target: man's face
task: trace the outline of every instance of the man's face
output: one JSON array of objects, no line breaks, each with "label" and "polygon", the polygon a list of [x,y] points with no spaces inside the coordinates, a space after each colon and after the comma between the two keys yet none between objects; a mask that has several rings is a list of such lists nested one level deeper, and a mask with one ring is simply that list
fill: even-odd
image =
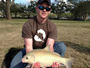
[{"label": "man's face", "polygon": [[48,6],[48,4],[44,2],[43,3],[37,6],[36,8],[37,14],[39,17],[44,19],[48,17],[48,16],[51,11],[51,8],[50,10],[50,11],[45,10],[47,9],[41,10],[37,7],[39,6],[43,7],[42,6],[45,8],[47,8],[45,7],[50,8],[52,7],[50,6]]}]

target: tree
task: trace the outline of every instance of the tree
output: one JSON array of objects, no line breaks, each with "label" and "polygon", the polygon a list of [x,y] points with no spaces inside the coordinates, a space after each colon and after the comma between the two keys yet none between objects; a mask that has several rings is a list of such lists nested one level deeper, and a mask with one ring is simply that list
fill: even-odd
[{"label": "tree", "polygon": [[12,12],[15,16],[16,18],[18,14],[24,13],[24,11],[26,8],[26,6],[22,4],[14,3],[13,3],[11,7],[11,14]]},{"label": "tree", "polygon": [[18,12],[19,8],[18,7],[16,7],[20,5],[18,4],[13,3],[11,7],[11,14],[12,12],[15,16],[16,18],[17,16]]},{"label": "tree", "polygon": [[51,8],[52,6],[52,11],[50,12],[55,13],[56,13],[56,8],[55,3],[52,3]]},{"label": "tree", "polygon": [[34,15],[35,15],[36,11],[35,7],[36,9],[36,1],[30,1],[30,3],[26,9],[25,9],[24,13],[27,17],[28,15],[28,19],[29,18]]},{"label": "tree", "polygon": [[1,0],[4,6],[5,6],[5,12],[6,10],[5,14],[6,12],[6,18],[7,20],[11,20],[12,19],[10,9],[11,6],[14,1],[15,0],[10,1],[12,0],[8,0],[4,1],[6,0]]},{"label": "tree", "polygon": [[61,1],[57,3],[56,12],[58,16],[58,19],[60,19],[60,16],[62,12],[63,14],[66,10],[66,3],[62,1]]},{"label": "tree", "polygon": [[28,10],[35,13],[36,11],[35,7],[36,9],[36,1],[30,1],[30,5],[28,5],[28,9],[26,10]]},{"label": "tree", "polygon": [[2,13],[3,17],[5,16],[5,12],[4,9],[5,9],[1,1],[0,2],[0,12]]},{"label": "tree", "polygon": [[84,19],[82,20],[87,20],[88,18],[87,17],[89,13],[90,15],[90,6],[89,8],[90,4],[90,1],[84,1],[86,2],[81,2],[76,6],[78,7],[75,7],[72,11],[73,15],[74,13],[75,18]]},{"label": "tree", "polygon": [[3,7],[1,0],[0,2],[0,8],[1,12],[4,8],[3,9],[4,5]]},{"label": "tree", "polygon": [[78,3],[86,1],[87,0],[67,0],[70,2],[74,4],[74,3]]}]

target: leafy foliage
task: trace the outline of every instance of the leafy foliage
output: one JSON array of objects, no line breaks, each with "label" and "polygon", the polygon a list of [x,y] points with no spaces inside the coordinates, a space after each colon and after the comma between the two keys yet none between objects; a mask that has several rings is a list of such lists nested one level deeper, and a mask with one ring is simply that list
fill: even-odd
[{"label": "leafy foliage", "polygon": [[72,11],[72,12],[76,18],[79,18],[85,20],[87,19],[88,14],[90,14],[90,6],[89,8],[90,4],[90,1],[83,1],[85,2],[80,2]]},{"label": "leafy foliage", "polygon": [[[51,4],[52,10],[50,15],[48,15],[50,16],[48,17],[55,16],[56,19],[56,16],[59,20],[62,16],[64,17],[65,16],[66,17],[67,15],[69,19],[71,15],[72,16],[73,13],[74,17],[75,18],[79,18],[85,20],[87,19],[87,17],[90,13],[90,8],[89,10],[90,2],[90,1],[86,0],[88,1],[84,0],[68,0],[72,5],[67,4],[64,2],[63,1],[59,2],[54,2]],[[3,15],[9,16],[11,15],[9,15],[11,11],[11,14],[12,12],[13,17],[19,17],[17,16],[22,17],[26,17],[24,18],[28,17],[29,18],[35,15],[36,15],[36,6],[37,2],[35,1],[30,1],[29,5],[25,5],[16,3],[13,3],[14,0],[5,0],[11,4],[9,6],[8,4],[6,8],[5,4],[6,6],[6,2],[3,0],[2,0],[3,4],[3,6],[1,2],[0,3],[0,11],[2,11]],[[68,12],[72,14],[68,16],[67,14],[65,13]],[[9,12],[8,14],[7,11]],[[8,8],[8,10],[6,9]],[[64,15],[62,15],[63,13]],[[9,9],[10,7],[10,10]],[[6,12],[6,15],[5,13]]]},{"label": "leafy foliage", "polygon": [[0,2],[0,9],[1,11],[4,10],[4,7],[1,1]]},{"label": "leafy foliage", "polygon": [[17,4],[13,3],[11,7],[11,13],[15,13],[14,14],[16,18],[18,14],[23,13],[24,13],[24,11],[26,7],[26,6],[21,4],[15,3]]}]

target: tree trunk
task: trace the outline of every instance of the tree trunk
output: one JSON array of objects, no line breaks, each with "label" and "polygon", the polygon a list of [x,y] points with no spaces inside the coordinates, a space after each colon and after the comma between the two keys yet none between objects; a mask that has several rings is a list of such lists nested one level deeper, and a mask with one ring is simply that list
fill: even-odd
[{"label": "tree trunk", "polygon": [[10,11],[10,0],[6,1],[6,18],[7,20],[11,20],[12,19]]},{"label": "tree trunk", "polygon": [[85,16],[85,20],[84,18],[85,21],[88,20],[88,12]]},{"label": "tree trunk", "polygon": [[14,1],[15,0],[10,1],[12,0],[1,0],[4,6],[5,6],[5,10],[6,18],[7,20],[11,20],[12,19],[10,9],[11,6]]},{"label": "tree trunk", "polygon": [[17,16],[17,11],[15,14],[15,19]]}]

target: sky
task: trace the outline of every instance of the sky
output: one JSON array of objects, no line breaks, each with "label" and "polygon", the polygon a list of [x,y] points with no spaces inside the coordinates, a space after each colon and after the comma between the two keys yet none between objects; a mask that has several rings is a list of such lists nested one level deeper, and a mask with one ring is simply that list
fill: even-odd
[{"label": "sky", "polygon": [[[15,0],[15,3],[17,3],[27,4],[31,1],[29,0]],[[55,2],[55,0],[51,0],[51,2]],[[67,2],[67,0],[62,0],[65,2]],[[0,1],[1,1],[2,0],[0,0]],[[35,1],[36,1],[37,0],[35,0]]]},{"label": "sky", "polygon": [[[26,4],[30,2],[32,0],[15,0],[15,3],[21,3],[24,4],[22,3]],[[53,2],[55,0],[50,0]],[[33,0],[36,1],[38,0]]]},{"label": "sky", "polygon": [[[17,3],[27,4],[31,1],[29,0],[15,0],[15,3]],[[51,0],[51,2],[54,2],[56,0]],[[67,0],[62,0],[65,2],[67,2]],[[35,0],[35,1],[36,1],[37,0]]]}]

